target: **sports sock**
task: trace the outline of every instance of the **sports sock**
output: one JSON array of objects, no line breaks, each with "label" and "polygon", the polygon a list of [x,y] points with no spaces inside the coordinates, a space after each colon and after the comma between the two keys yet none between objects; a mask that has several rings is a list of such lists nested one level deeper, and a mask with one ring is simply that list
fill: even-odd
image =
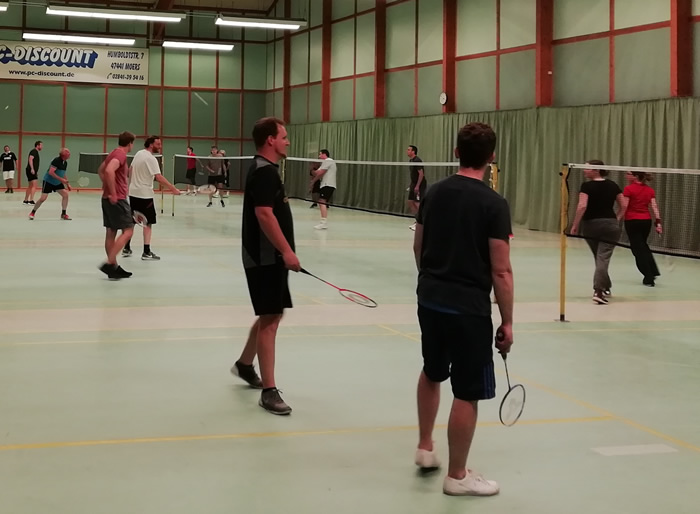
[{"label": "sports sock", "polygon": [[151,252],[150,245],[148,244],[144,244],[144,254],[150,254]]}]

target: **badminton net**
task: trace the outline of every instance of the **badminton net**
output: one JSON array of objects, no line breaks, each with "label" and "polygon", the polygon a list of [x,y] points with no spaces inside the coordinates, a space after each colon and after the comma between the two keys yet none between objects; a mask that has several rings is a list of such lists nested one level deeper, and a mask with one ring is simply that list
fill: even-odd
[{"label": "badminton net", "polygon": [[[700,258],[700,231],[697,224],[700,219],[700,170],[634,167],[580,164],[569,164],[566,179],[568,199],[565,200],[567,219],[565,234],[569,237],[585,238],[581,233],[581,228],[575,237],[570,233],[575,218],[582,184],[587,181],[583,169],[603,170],[607,171],[606,179],[614,181],[622,191],[634,178],[631,172],[644,173],[652,180],[647,184],[653,188],[662,220],[662,234],[658,235],[652,226],[647,242],[653,253],[683,257]],[[622,232],[619,241],[603,241],[619,246],[629,248],[629,239],[624,229],[624,223],[621,223]],[[652,221],[655,217],[650,205],[649,210]],[[616,203],[615,212],[620,212]]]},{"label": "badminton net", "polygon": [[[97,174],[100,167],[109,154],[107,153],[85,153],[81,152],[79,156],[78,172],[93,174]],[[163,170],[163,155],[156,154],[155,156],[159,163],[161,170]],[[130,167],[135,154],[131,154],[127,156],[127,163]]]},{"label": "badminton net", "polygon": [[199,186],[218,182],[224,184],[221,189],[233,191],[244,191],[245,177],[253,161],[253,156],[216,156],[182,155],[178,154],[173,157],[173,184]]}]

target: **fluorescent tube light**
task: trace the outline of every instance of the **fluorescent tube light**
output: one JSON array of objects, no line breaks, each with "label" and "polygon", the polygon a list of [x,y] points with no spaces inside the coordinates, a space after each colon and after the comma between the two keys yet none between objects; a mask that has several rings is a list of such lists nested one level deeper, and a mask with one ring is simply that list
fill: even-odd
[{"label": "fluorescent tube light", "polygon": [[0,12],[2,12],[7,11],[9,6],[9,2],[3,2],[0,2]]},{"label": "fluorescent tube light", "polygon": [[274,19],[260,18],[238,17],[231,17],[220,15],[216,20],[215,24],[225,26],[261,28],[287,30],[296,30],[302,27],[306,27],[308,23],[304,20],[296,19]]},{"label": "fluorescent tube light", "polygon": [[115,45],[130,46],[135,44],[135,39],[111,38],[87,36],[77,36],[54,34],[24,33],[22,39],[36,41],[42,41],[61,42],[87,44],[98,44]]},{"label": "fluorescent tube light", "polygon": [[165,47],[187,49],[199,49],[206,50],[225,51],[229,51],[233,50],[234,46],[233,44],[221,44],[205,43],[189,42],[169,41],[165,40],[167,41],[163,41],[162,46]]},{"label": "fluorescent tube light", "polygon": [[71,16],[106,19],[141,21],[164,22],[179,22],[187,16],[183,13],[176,13],[147,11],[125,10],[94,8],[85,8],[66,6],[61,6],[55,7],[47,6],[46,13],[50,15]]}]

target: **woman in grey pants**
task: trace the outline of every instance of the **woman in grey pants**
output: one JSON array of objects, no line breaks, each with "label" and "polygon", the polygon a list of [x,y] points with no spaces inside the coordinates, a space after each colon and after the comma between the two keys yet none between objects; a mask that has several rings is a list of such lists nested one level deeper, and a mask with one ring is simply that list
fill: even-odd
[{"label": "woman in grey pants", "polygon": [[[607,170],[591,169],[585,169],[584,173],[588,181],[582,184],[575,219],[570,232],[575,236],[579,231],[579,226],[593,254],[595,262],[595,271],[593,281],[594,294],[593,301],[598,304],[607,304],[612,284],[608,271],[610,260],[621,233],[620,216],[624,202],[623,194],[619,186],[614,182],[605,178],[608,174]],[[601,160],[589,160],[586,164],[597,165],[605,165]],[[614,209],[615,203],[619,206],[617,215]]]}]

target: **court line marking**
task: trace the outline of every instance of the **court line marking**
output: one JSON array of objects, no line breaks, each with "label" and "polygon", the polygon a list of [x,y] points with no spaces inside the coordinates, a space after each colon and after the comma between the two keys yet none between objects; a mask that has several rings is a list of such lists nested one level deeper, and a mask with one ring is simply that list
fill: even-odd
[{"label": "court line marking", "polygon": [[[373,427],[365,427],[319,430],[296,431],[259,432],[224,434],[131,438],[98,440],[73,441],[13,444],[0,446],[0,451],[9,451],[82,447],[175,442],[209,441],[220,440],[251,439],[285,437],[361,434],[418,430],[418,426],[409,425],[405,426]],[[610,416],[595,416],[593,417],[583,417],[525,420],[519,420],[518,425],[550,425],[584,423],[612,421]],[[480,427],[501,427],[500,422],[494,421],[476,423]],[[445,429],[448,425],[436,425],[436,428]]]},{"label": "court line marking", "polygon": [[[551,387],[543,385],[511,372],[511,377],[515,378],[524,384],[528,385],[559,398],[575,404],[597,413],[602,416],[611,418],[622,423],[674,444],[696,452],[700,452],[700,447],[688,442],[664,433],[642,424],[614,413],[585,401],[569,395]],[[394,331],[415,342],[421,342],[420,339],[411,336],[382,325],[377,325],[383,328]]]}]

